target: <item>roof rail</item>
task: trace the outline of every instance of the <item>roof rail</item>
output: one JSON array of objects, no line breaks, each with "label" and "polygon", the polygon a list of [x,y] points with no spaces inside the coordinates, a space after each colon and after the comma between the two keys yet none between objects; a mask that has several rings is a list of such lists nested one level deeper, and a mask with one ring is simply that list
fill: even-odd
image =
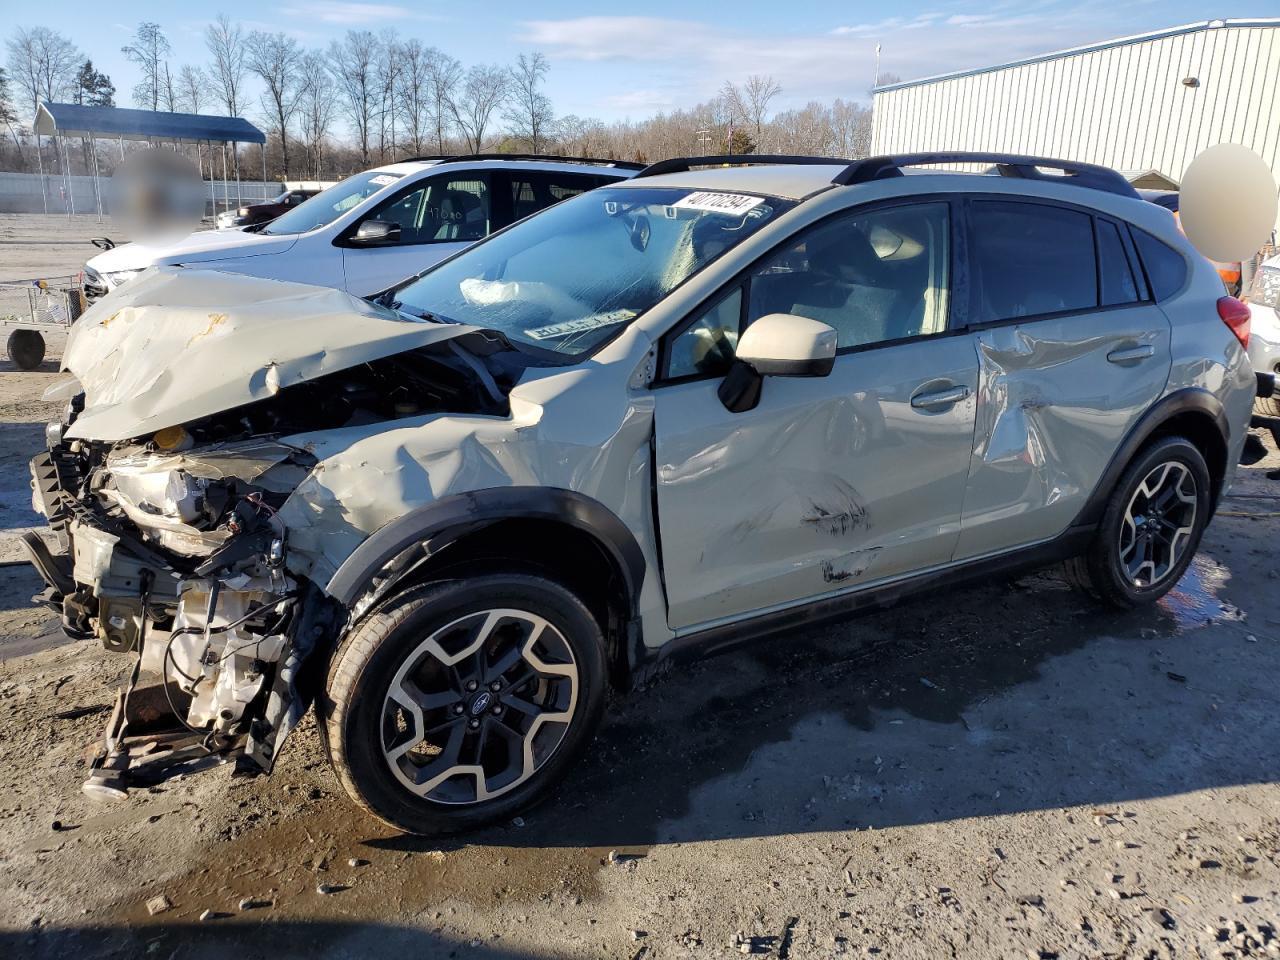
[{"label": "roof rail", "polygon": [[637,174],[636,178],[655,176],[670,173],[686,172],[696,166],[746,165],[847,165],[851,163],[847,159],[811,156],[793,155],[730,154],[720,155],[670,158],[658,161],[645,167]]},{"label": "roof rail", "polygon": [[[909,153],[871,157],[850,163],[832,182],[838,185],[850,185],[903,176],[902,167],[949,163],[992,163],[1002,176],[1069,184],[1099,190],[1126,197],[1139,198],[1136,190],[1119,172],[1105,166],[1035,156],[986,152],[939,152],[935,153]],[[1044,173],[1040,167],[1063,171],[1061,175]]]},{"label": "roof rail", "polygon": [[474,153],[458,155],[432,155],[407,157],[397,162],[422,162],[433,161],[441,163],[462,162],[481,160],[505,160],[538,161],[591,164],[612,166],[620,169],[641,170],[645,168],[645,164],[637,162],[602,158],[576,157],[513,153]]}]

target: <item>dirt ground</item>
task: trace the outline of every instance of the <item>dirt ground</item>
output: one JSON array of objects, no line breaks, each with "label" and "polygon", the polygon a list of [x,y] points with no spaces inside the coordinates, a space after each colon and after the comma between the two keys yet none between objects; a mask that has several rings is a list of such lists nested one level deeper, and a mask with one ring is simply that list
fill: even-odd
[{"label": "dirt ground", "polygon": [[[1241,472],[1182,584],[1156,607],[1121,615],[1098,607],[1045,574],[964,587],[834,626],[782,636],[670,674],[646,690],[616,699],[595,746],[558,793],[520,821],[440,844],[396,835],[355,811],[331,774],[312,723],[297,731],[271,779],[231,780],[229,766],[213,767],[104,806],[81,795],[85,748],[97,739],[127,658],[63,638],[49,614],[28,604],[38,579],[25,565],[0,565],[0,957],[225,957],[694,958],[732,955],[1039,958],[1280,956],[1280,590],[1277,542],[1280,484],[1263,476],[1280,463],[1275,450],[1264,464]],[[27,504],[24,468],[54,410],[38,398],[57,377],[54,362],[26,375],[0,361],[0,555],[10,559],[16,533],[36,524]],[[14,275],[4,239],[12,226],[0,221],[0,279]],[[172,906],[152,917],[144,904],[160,895]]]}]

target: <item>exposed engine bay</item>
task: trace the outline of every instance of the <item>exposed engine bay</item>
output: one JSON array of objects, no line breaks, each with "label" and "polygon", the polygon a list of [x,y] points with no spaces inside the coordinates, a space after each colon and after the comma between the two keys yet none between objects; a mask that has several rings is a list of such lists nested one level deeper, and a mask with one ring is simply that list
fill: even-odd
[{"label": "exposed engine bay", "polygon": [[69,401],[63,421],[48,429],[49,451],[32,461],[35,508],[47,516],[62,549],[57,555],[31,533],[25,542],[48,587],[39,599],[62,615],[64,630],[75,639],[97,638],[108,649],[135,657],[133,673],[121,692],[85,791],[120,796],[131,783],[149,782],[178,766],[235,755],[238,773],[270,772],[281,743],[310,706],[315,685],[307,681],[308,656],[340,633],[349,613],[290,567],[289,532],[276,512],[318,463],[304,445],[287,441],[293,435],[447,412],[506,416],[508,392],[526,363],[499,338],[473,332],[464,338],[444,340],[283,387],[263,399],[117,443],[64,438],[85,404],[83,392]]}]

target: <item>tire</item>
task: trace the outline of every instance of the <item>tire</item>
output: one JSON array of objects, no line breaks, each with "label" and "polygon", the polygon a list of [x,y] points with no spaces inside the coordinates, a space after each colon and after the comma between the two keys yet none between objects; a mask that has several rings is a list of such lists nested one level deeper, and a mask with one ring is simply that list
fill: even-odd
[{"label": "tire", "polygon": [[416,834],[443,834],[475,828],[513,815],[543,798],[584,750],[599,724],[606,699],[606,647],[600,626],[583,603],[559,584],[539,576],[513,572],[434,582],[408,590],[373,611],[342,641],[331,662],[321,709],[321,729],[334,771],[354,802],[396,829]]},{"label": "tire", "polygon": [[[1085,553],[1064,563],[1067,582],[1113,606],[1126,609],[1158,600],[1178,582],[1193,558],[1209,518],[1211,506],[1211,479],[1204,457],[1191,442],[1181,437],[1164,437],[1145,447],[1125,470],[1108,501],[1096,535]],[[1156,560],[1144,560],[1144,549],[1149,549]],[[1159,506],[1167,496],[1169,505]]]},{"label": "tire", "polygon": [[11,332],[7,341],[7,352],[10,359],[22,370],[35,370],[44,361],[46,347],[43,337],[38,331],[19,329]]},{"label": "tire", "polygon": [[[1255,414],[1274,417],[1280,417],[1280,386],[1278,386],[1276,395],[1269,398],[1255,398],[1254,410]],[[1276,364],[1271,372],[1275,375],[1280,382],[1280,364]]]}]

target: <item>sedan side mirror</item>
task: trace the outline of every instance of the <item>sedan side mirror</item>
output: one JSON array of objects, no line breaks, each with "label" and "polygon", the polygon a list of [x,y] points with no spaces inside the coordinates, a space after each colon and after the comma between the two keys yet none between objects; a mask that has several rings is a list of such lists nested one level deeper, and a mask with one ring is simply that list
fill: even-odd
[{"label": "sedan side mirror", "polygon": [[829,375],[834,366],[838,336],[832,327],[819,321],[793,314],[769,314],[754,321],[740,337],[736,350],[736,359],[718,390],[719,398],[730,412],[742,412],[758,405],[763,376],[818,377]]},{"label": "sedan side mirror", "polygon": [[355,233],[351,238],[351,242],[358,245],[373,246],[391,244],[399,242],[401,238],[401,227],[398,223],[373,219],[369,219],[361,222]]}]

